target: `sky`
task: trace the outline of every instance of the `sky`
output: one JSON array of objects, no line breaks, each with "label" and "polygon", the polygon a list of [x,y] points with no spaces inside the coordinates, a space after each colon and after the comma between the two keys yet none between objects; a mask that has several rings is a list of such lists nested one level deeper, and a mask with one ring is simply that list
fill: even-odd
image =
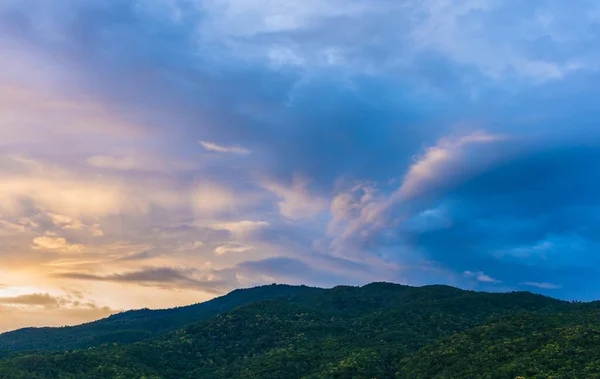
[{"label": "sky", "polygon": [[29,326],[78,324],[131,308],[164,308],[204,301],[237,288],[274,283],[303,284],[326,287],[384,281],[414,285],[445,284],[482,291],[531,291],[568,300],[600,300],[600,127],[600,5],[597,1],[393,0],[1,0],[0,9],[0,331]]}]

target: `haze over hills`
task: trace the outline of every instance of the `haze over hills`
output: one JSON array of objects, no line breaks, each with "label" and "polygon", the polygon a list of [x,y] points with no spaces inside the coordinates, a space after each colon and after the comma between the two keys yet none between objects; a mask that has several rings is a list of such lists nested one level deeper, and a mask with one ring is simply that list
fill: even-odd
[{"label": "haze over hills", "polygon": [[144,310],[127,312],[81,326],[60,328],[26,329],[0,335],[0,344],[4,357],[0,362],[0,378],[248,378],[297,379],[346,378],[351,379],[448,378],[591,378],[600,377],[600,307],[598,303],[572,303],[526,292],[488,293],[469,291],[441,285],[415,287],[386,283],[374,283],[361,287],[340,286],[326,289],[298,286],[272,285],[240,290],[205,303],[167,310]]}]

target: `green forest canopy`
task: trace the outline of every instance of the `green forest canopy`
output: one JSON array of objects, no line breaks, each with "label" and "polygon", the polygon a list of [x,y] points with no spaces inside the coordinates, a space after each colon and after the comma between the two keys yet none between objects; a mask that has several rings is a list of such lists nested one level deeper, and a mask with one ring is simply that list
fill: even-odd
[{"label": "green forest canopy", "polygon": [[82,326],[53,329],[27,329],[0,336],[4,358],[0,360],[0,378],[216,378],[314,379],[329,378],[365,379],[434,378],[600,378],[600,307],[598,303],[571,303],[525,292],[501,293],[483,293],[442,286],[412,287],[386,283],[373,283],[362,287],[341,286],[326,290],[313,288],[275,285],[235,291],[211,302],[169,310],[128,312]]}]

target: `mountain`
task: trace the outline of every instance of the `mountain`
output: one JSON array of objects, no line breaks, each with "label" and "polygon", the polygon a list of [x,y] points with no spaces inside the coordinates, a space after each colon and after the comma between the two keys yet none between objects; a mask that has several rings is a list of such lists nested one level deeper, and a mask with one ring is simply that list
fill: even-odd
[{"label": "mountain", "polygon": [[[135,343],[110,343],[91,348],[56,352],[14,352],[0,361],[0,378],[62,379],[79,378],[211,378],[317,379],[332,378],[362,379],[455,378],[600,378],[600,308],[597,303],[575,304],[525,292],[501,293],[483,293],[442,286],[411,287],[386,283],[373,283],[362,287],[341,286],[326,290],[298,287],[269,286],[258,288],[271,294],[281,290],[284,294],[231,307],[220,313]],[[242,297],[250,289],[236,292]],[[168,316],[161,320],[168,324]]]},{"label": "mountain", "polygon": [[49,328],[27,328],[0,334],[0,354],[10,351],[41,350],[62,350],[95,346],[107,343],[125,343],[143,340],[160,334],[167,331],[179,328],[187,324],[209,318],[221,313],[229,311],[239,306],[267,299],[284,298],[303,293],[321,292],[321,289],[304,286],[274,285],[268,285],[247,289],[238,289],[224,296],[216,298],[206,302],[187,306],[161,310],[144,309],[124,312],[93,322],[71,327]]}]

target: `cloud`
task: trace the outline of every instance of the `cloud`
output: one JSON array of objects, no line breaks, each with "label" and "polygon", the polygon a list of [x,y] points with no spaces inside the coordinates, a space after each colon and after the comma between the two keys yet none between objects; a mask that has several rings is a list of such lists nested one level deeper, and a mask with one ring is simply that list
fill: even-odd
[{"label": "cloud", "polygon": [[428,148],[424,154],[416,159],[409,169],[403,180],[402,185],[390,200],[399,202],[425,194],[442,186],[447,185],[449,181],[457,179],[475,169],[483,169],[492,157],[486,154],[491,150],[476,149],[474,154],[478,154],[477,162],[469,162],[467,154],[469,147],[489,144],[503,140],[507,137],[488,134],[484,132],[476,132],[454,139],[441,139],[435,146]]},{"label": "cloud", "polygon": [[291,219],[309,219],[314,217],[325,209],[327,205],[326,200],[317,196],[311,195],[308,190],[309,181],[301,176],[295,175],[291,186],[287,186],[271,181],[266,180],[261,183],[262,187],[270,191],[277,196],[280,200],[277,204],[282,215]]},{"label": "cloud", "polygon": [[212,152],[227,153],[242,155],[250,154],[250,150],[242,147],[236,146],[224,146],[218,145],[214,143],[203,141],[198,142],[207,150]]},{"label": "cloud", "polygon": [[22,295],[11,297],[0,297],[0,304],[19,305],[38,306],[42,306],[46,308],[54,308],[58,307],[60,303],[60,299],[55,297],[48,294],[34,293],[36,294],[32,294]]},{"label": "cloud", "polygon": [[58,235],[48,232],[44,236],[40,236],[33,239],[33,249],[40,250],[50,251],[62,253],[82,253],[84,246],[81,244],[72,244],[68,242],[65,238],[57,236]]},{"label": "cloud", "polygon": [[530,286],[542,289],[559,289],[563,287],[560,285],[550,283],[546,282],[524,282],[520,284],[527,286]]},{"label": "cloud", "polygon": [[20,219],[19,222],[13,222],[5,220],[0,220],[0,228],[2,228],[9,232],[24,233],[32,228],[39,226],[35,223],[24,222]]},{"label": "cloud", "polygon": [[80,220],[75,220],[69,216],[57,214],[50,214],[53,224],[61,228],[66,229],[82,229],[84,226]]},{"label": "cloud", "polygon": [[100,227],[100,224],[96,224],[88,225],[84,224],[81,220],[70,217],[65,215],[55,214],[49,214],[52,222],[55,226],[61,229],[66,231],[73,230],[87,230],[92,236],[99,237],[104,236],[104,233]]},{"label": "cloud", "polygon": [[475,272],[469,271],[465,271],[464,274],[465,276],[470,278],[474,278],[480,282],[487,283],[501,283],[500,281],[493,278],[481,271]]},{"label": "cloud", "polygon": [[[474,264],[502,280],[513,285],[526,282],[552,282],[558,277],[570,281],[583,276],[594,275],[587,268],[596,258],[588,253],[594,250],[599,242],[590,232],[596,229],[599,221],[593,213],[599,206],[592,193],[592,188],[599,188],[599,183],[588,176],[586,166],[598,156],[596,149],[566,147],[569,143],[565,141],[557,145],[553,142],[546,142],[541,146],[531,147],[496,163],[489,169],[464,179],[451,189],[438,195],[431,204],[445,204],[444,215],[449,222],[446,227],[433,230],[405,231],[403,237],[426,253],[428,258],[437,260],[448,266],[463,271]],[[451,254],[447,251],[460,251],[460,255]]]},{"label": "cloud", "polygon": [[242,253],[250,250],[253,249],[252,247],[234,243],[229,243],[216,247],[214,251],[216,255],[221,255],[235,253]]},{"label": "cloud", "polygon": [[[386,196],[373,197],[377,189],[372,187],[367,188],[360,200],[354,200],[352,205],[348,204],[349,199],[356,195],[344,194],[334,200],[332,211],[335,216],[329,228],[335,227],[340,220],[340,211],[348,213],[349,206],[354,208],[351,219],[346,218],[346,226],[334,243],[339,248],[347,248],[347,244],[356,244],[358,238],[366,241],[374,236],[380,236],[382,230],[388,230],[410,219],[415,212],[424,211],[423,207],[440,195],[453,189],[453,187],[482,171],[503,157],[497,150],[486,146],[505,141],[506,137],[478,131],[460,137],[442,138],[433,146],[426,149],[425,153],[415,158],[408,168],[399,187]],[[362,188],[358,185],[353,191]]]},{"label": "cloud", "polygon": [[348,191],[342,191],[335,195],[331,202],[329,210],[332,218],[328,226],[327,231],[330,236],[335,236],[343,232],[344,228],[349,228],[351,224],[355,222],[379,206],[385,199],[378,191],[375,185],[366,183],[360,183],[355,185]]},{"label": "cloud", "polygon": [[121,261],[136,261],[145,260],[150,258],[153,256],[147,251],[142,251],[144,252],[139,252],[127,255],[127,256],[118,259]]},{"label": "cloud", "polygon": [[[128,178],[102,177],[101,180],[92,173],[79,173],[73,168],[66,165],[58,165],[36,160],[22,162],[10,157],[5,163],[14,162],[18,163],[9,169],[0,166],[0,206],[15,212],[21,207],[24,201],[29,201],[46,212],[54,214],[56,222],[65,226],[70,223],[71,228],[76,226],[73,222],[80,221],[71,215],[95,216],[118,213],[124,211],[147,210],[153,206],[159,206],[171,208],[189,207],[192,202],[189,189],[170,186],[169,181],[152,181],[153,187],[146,186],[143,179],[135,180]],[[4,160],[0,154],[0,163]]]},{"label": "cloud", "polygon": [[270,224],[265,221],[256,221],[244,220],[242,221],[231,222],[212,224],[209,226],[211,229],[218,230],[223,230],[229,232],[233,237],[238,238],[248,238],[254,233],[260,230],[269,226]]},{"label": "cloud", "polygon": [[57,278],[87,281],[112,282],[130,284],[134,284],[146,286],[153,286],[168,289],[194,289],[212,293],[221,293],[220,288],[227,283],[217,280],[212,280],[208,275],[200,275],[200,278],[196,278],[200,273],[193,269],[187,269],[168,267],[152,267],[143,269],[121,273],[106,275],[99,275],[87,273],[73,272],[68,272],[53,274]]},{"label": "cloud", "polygon": [[10,208],[16,207],[22,198],[34,199],[37,203],[49,209],[76,214],[84,212],[89,213],[103,213],[113,211],[119,208],[119,190],[111,186],[99,185],[83,180],[78,181],[76,186],[72,180],[55,178],[57,179],[30,176],[24,177],[16,177],[3,177],[3,181],[0,187],[0,204]]},{"label": "cloud", "polygon": [[[514,72],[528,79],[535,81],[559,80],[572,71],[584,68],[590,62],[577,52],[567,57],[553,49],[568,46],[573,47],[581,43],[581,39],[564,29],[567,25],[579,22],[592,22],[581,15],[589,5],[582,4],[569,12],[560,12],[552,1],[545,1],[538,6],[522,5],[516,6],[496,1],[463,1],[458,4],[453,4],[432,0],[420,3],[417,9],[421,10],[422,20],[417,25],[411,36],[419,47],[436,49],[448,55],[459,62],[472,66],[489,76],[498,80],[504,79]],[[527,27],[522,25],[507,32],[494,27],[483,27],[493,20],[500,23],[508,19],[529,20]],[[546,43],[547,53],[538,55],[530,53],[542,48]]]},{"label": "cloud", "polygon": [[[211,43],[221,42],[228,53],[237,58],[268,60],[311,68],[331,65],[338,69],[350,69],[374,72],[404,69],[416,64],[419,56],[432,52],[497,81],[515,78],[535,83],[562,79],[573,72],[594,66],[593,55],[582,48],[587,36],[585,31],[594,24],[595,7],[589,3],[580,3],[566,12],[556,2],[544,1],[534,4],[514,4],[497,1],[470,0],[451,3],[435,0],[418,2],[368,1],[330,2],[325,5],[310,0],[300,5],[291,5],[286,1],[265,1],[253,8],[243,1],[206,2],[203,7],[210,22],[200,23],[203,39]],[[354,25],[356,30],[345,28],[343,32],[333,29],[333,21],[349,26]],[[517,25],[508,31],[502,26],[511,20],[519,20]],[[365,30],[371,30],[373,34],[385,36],[381,38],[365,38]],[[427,70],[415,70],[417,74],[424,75]],[[399,33],[388,33],[397,29]]]},{"label": "cloud", "polygon": [[104,232],[100,229],[100,224],[94,224],[89,227],[89,231],[93,237],[100,237],[104,236]]},{"label": "cloud", "polygon": [[229,209],[245,202],[213,181],[201,182],[194,184],[177,182],[161,173],[158,177],[141,177],[129,175],[122,176],[98,176],[93,172],[84,171],[66,164],[54,164],[48,161],[32,160],[23,161],[14,157],[3,157],[0,153],[0,207],[15,212],[19,211],[24,201],[28,201],[45,212],[53,215],[58,226],[74,228],[83,226],[81,216],[90,218],[124,212],[131,213],[140,213],[147,212],[155,206],[172,210],[194,209],[200,212],[212,212]]}]

